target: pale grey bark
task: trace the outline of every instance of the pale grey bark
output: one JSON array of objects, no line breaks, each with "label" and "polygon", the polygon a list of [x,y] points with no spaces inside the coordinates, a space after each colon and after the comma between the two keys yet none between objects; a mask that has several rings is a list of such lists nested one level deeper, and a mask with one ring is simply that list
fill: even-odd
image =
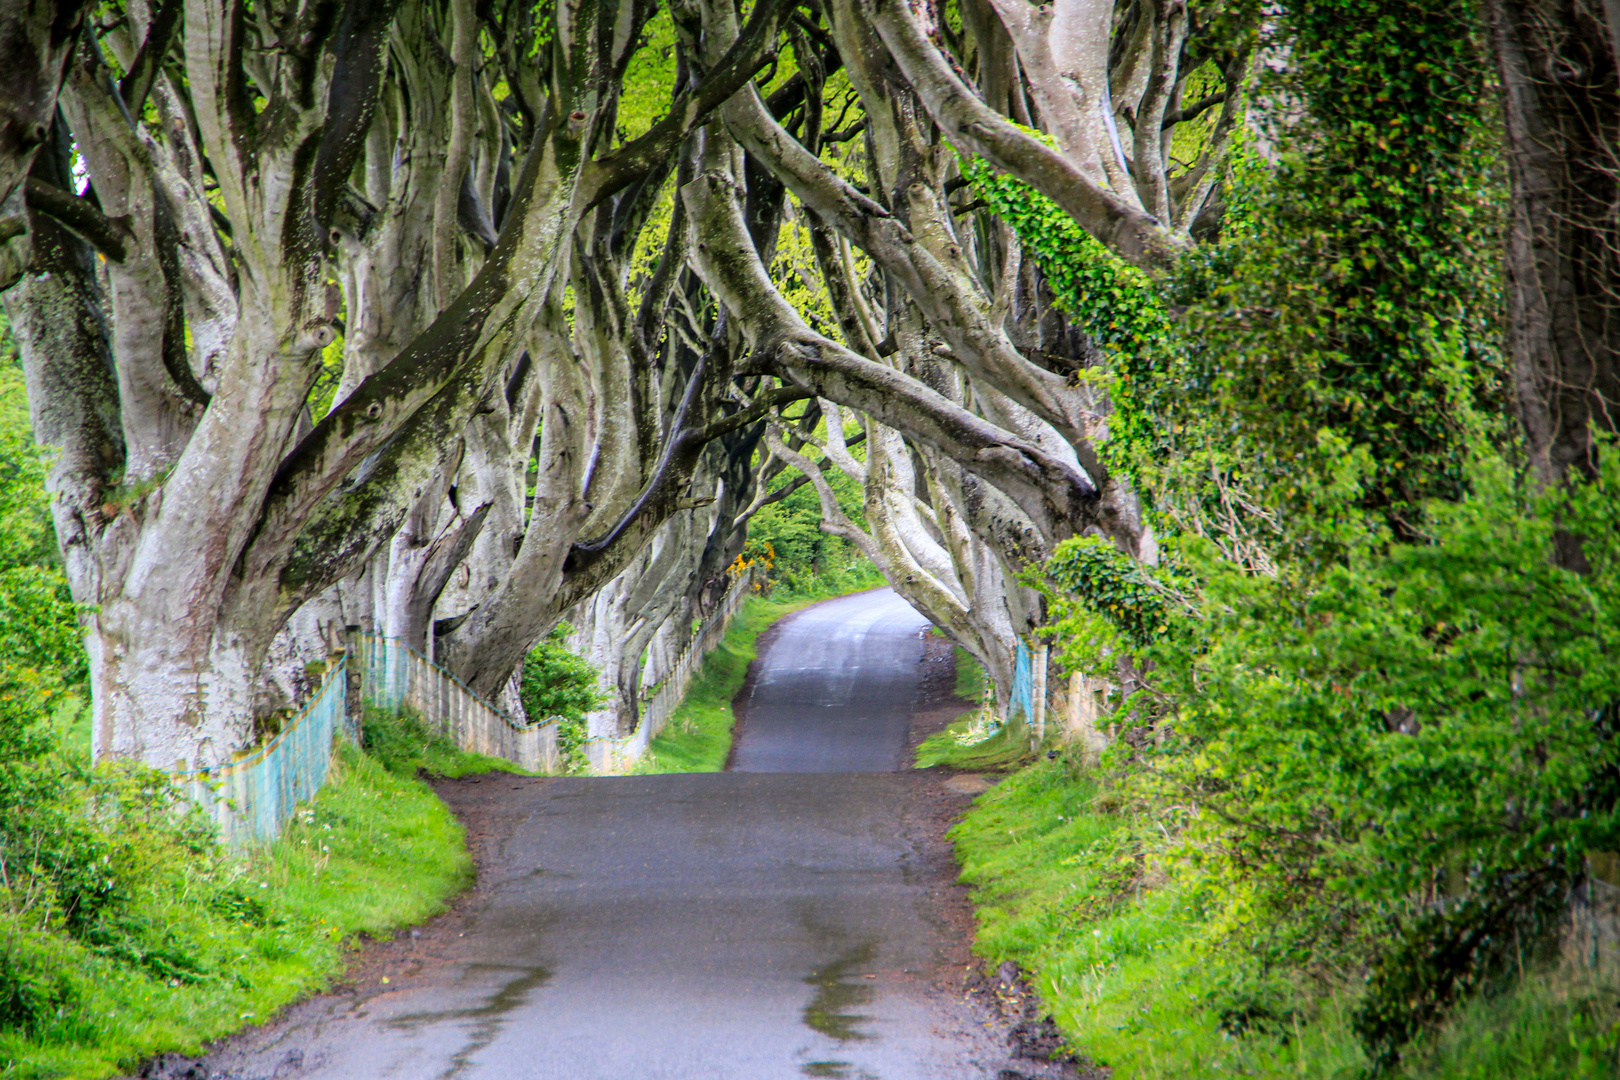
[{"label": "pale grey bark", "polygon": [[[1152,548],[1127,487],[1101,465],[1107,405],[1073,377],[1086,358],[1005,228],[964,215],[942,134],[1044,190],[1123,256],[1153,267],[1175,256],[1218,175],[1246,69],[1228,61],[1226,103],[1197,168],[1172,174],[1162,158],[1180,111],[1182,9],[1167,0],[1131,0],[1127,49],[1110,50],[1105,4],[1064,0],[1052,8],[968,4],[978,88],[929,34],[931,8],[834,0],[814,35],[768,0],[741,27],[733,5],[706,2],[673,9],[681,60],[666,115],[628,143],[617,137],[619,83],[651,8],[558,5],[544,31],[522,5],[352,5],[333,26],[277,2],[184,0],[152,10],[140,1],[72,66],[58,136],[78,142],[96,199],[80,199],[58,160],[4,205],[6,302],[27,368],[37,433],[59,450],[51,481],[74,596],[88,606],[98,753],[213,764],[249,741],[256,720],[298,699],[300,660],[324,648],[332,623],[362,621],[425,647],[485,695],[506,695],[521,657],[564,611],[594,602],[620,638],[618,730],[634,717],[640,653],[667,655],[679,620],[702,612],[764,494],[755,487],[805,447],[794,435],[758,456],[759,423],[790,402],[818,396],[863,415],[867,524],[844,523],[1002,679],[1009,638],[1039,616],[1011,576],[1062,536],[1098,529],[1141,557]],[[799,201],[844,341],[810,327],[770,277],[785,188]],[[841,65],[860,99],[869,194],[822,161],[824,79]],[[632,287],[629,258],[673,172],[679,199],[655,269]],[[792,40],[800,71],[767,98],[749,81],[783,39]],[[330,412],[309,411],[327,347],[341,329],[343,365]],[[115,84],[98,57],[105,47],[127,75]],[[1055,150],[1007,119],[1053,131]]]},{"label": "pale grey bark", "polygon": [[[320,632],[317,620],[288,631],[294,611],[361,570],[408,519],[407,559],[368,574],[415,637],[464,549],[475,548],[493,513],[515,518],[511,460],[523,437],[509,415],[475,421],[509,375],[541,308],[556,296],[583,209],[624,174],[599,129],[612,121],[597,65],[622,54],[639,32],[633,20],[597,28],[594,4],[559,12],[526,164],[513,187],[501,242],[485,260],[480,216],[458,200],[455,218],[472,217],[475,243],[445,242],[440,184],[408,162],[443,151],[425,117],[444,108],[417,79],[414,98],[394,84],[394,146],[366,135],[372,116],[343,112],[383,78],[341,59],[357,41],[383,47],[391,7],[376,8],[382,23],[320,26],[295,42],[278,35],[271,8],[192,0],[178,30],[187,95],[181,108],[164,78],[142,81],[165,124],[130,123],[92,45],[67,88],[66,122],[81,150],[104,213],[83,220],[121,229],[103,289],[82,256],[58,278],[41,244],[51,231],[35,210],[24,256],[37,269],[7,294],[42,437],[62,447],[53,485],[75,598],[94,609],[88,625],[97,754],[135,757],[160,765],[218,763],[252,738],[255,721],[299,692],[279,676]],[[325,283],[335,267],[356,315],[354,357],[341,400],[313,426],[305,405],[341,313]],[[488,499],[447,510],[446,476],[482,455],[478,477],[508,473]],[[695,123],[754,63],[742,55],[687,95],[683,116]],[[422,264],[423,244],[439,254],[433,280],[416,291],[398,270]],[[636,147],[640,154],[668,154],[686,130],[677,122]],[[563,517],[589,494],[573,485],[556,494]],[[500,148],[506,133],[475,133],[469,120],[462,133]],[[421,55],[423,38],[404,35],[400,55]],[[372,197],[347,187],[352,162]],[[461,9],[461,57],[474,36]],[[560,388],[569,380],[552,370],[537,381]],[[334,67],[321,34],[338,34]],[[339,173],[321,173],[329,151]],[[578,528],[558,542],[560,559]]]}]

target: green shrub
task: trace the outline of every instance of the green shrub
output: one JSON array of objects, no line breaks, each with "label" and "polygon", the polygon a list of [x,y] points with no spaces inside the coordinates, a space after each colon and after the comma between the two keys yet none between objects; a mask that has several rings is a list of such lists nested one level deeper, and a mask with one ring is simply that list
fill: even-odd
[{"label": "green shrub", "polygon": [[[0,919],[0,1057],[7,1077],[96,1077],[129,1072],[143,1056],[168,1051],[188,1052],[323,986],[342,966],[347,944],[358,932],[376,934],[427,918],[471,878],[462,827],[427,787],[344,745],[322,792],[290,818],[276,843],[232,856],[213,843],[212,832],[161,774],[145,770],[101,769],[58,787],[56,813],[79,824],[77,845],[51,840],[48,824],[26,841],[58,848],[51,863],[29,862],[15,844],[21,831],[12,827],[4,854],[9,887]],[[88,914],[72,909],[88,896],[96,901]]]},{"label": "green shrub", "polygon": [[[1582,485],[1537,493],[1499,459],[1481,455],[1465,473],[1471,494],[1459,502],[1426,504],[1422,542],[1394,543],[1380,530],[1340,533],[1343,559],[1266,575],[1248,574],[1197,541],[1167,545],[1184,572],[1172,591],[1189,604],[1156,608],[1169,632],[1141,633],[1140,613],[1155,599],[1149,570],[1133,568],[1132,594],[1116,604],[1054,595],[1056,603],[1113,625],[1113,637],[1084,634],[1082,618],[1060,623],[1060,637],[1079,663],[1103,640],[1134,650],[1142,683],[1118,720],[1159,726],[1158,737],[1119,750],[1133,759],[1133,784],[1146,800],[1201,809],[1183,840],[1215,888],[1234,955],[1254,973],[1293,971],[1308,979],[1364,978],[1347,1000],[1349,1024],[1377,1069],[1395,1069],[1411,1045],[1475,992],[1501,990],[1556,942],[1570,887],[1585,871],[1587,854],[1620,847],[1620,457],[1606,447],[1598,477]],[[1072,541],[1060,546],[1050,569],[1064,587],[1095,584],[1081,577]],[[1561,568],[1553,556],[1561,533],[1582,537],[1583,573]]]},{"label": "green shrub", "polygon": [[70,945],[16,915],[0,912],[0,1030],[15,1031],[29,1037],[39,1037],[55,1033],[61,1022],[81,1005],[81,996],[74,976],[80,957]]},{"label": "green shrub", "polygon": [[542,723],[555,718],[558,722],[558,748],[564,771],[571,773],[582,771],[585,766],[585,714],[601,706],[608,699],[599,688],[600,671],[597,667],[568,649],[565,642],[573,627],[562,621],[525,656],[520,679],[520,699],[531,722]]},{"label": "green shrub", "polygon": [[[1059,762],[1042,759],[983,794],[950,835],[980,916],[975,951],[993,966],[1010,959],[1022,966],[1074,1049],[1118,1080],[1239,1076],[1267,1080],[1365,1080],[1375,1062],[1355,1033],[1355,1006],[1364,984],[1353,970],[1306,980],[1279,964],[1265,972],[1242,962],[1243,939],[1271,931],[1244,902],[1243,882],[1209,876],[1161,827],[1173,823],[1161,805],[1143,800],[1116,756],[1101,770],[1076,777]],[[1457,1005],[1435,1028],[1417,1034],[1390,1075],[1414,1080],[1613,1080],[1620,1062],[1620,1011],[1612,971],[1607,980],[1534,964],[1527,954],[1522,976]]]}]

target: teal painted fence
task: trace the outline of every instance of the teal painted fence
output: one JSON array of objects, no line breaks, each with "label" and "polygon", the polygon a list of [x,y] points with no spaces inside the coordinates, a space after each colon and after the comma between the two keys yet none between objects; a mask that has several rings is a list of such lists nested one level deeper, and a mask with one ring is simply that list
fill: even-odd
[{"label": "teal painted fence", "polygon": [[326,781],[336,740],[342,736],[358,744],[362,733],[348,721],[347,664],[361,664],[361,697],[368,703],[392,710],[409,709],[465,750],[507,760],[535,772],[555,771],[557,764],[557,723],[525,724],[478,696],[453,676],[398,640],[361,633],[357,657],[344,657],[329,671],[313,699],[276,736],[222,766],[173,774],[175,782],[218,823],[222,841],[236,849],[273,840],[298,803],[314,796]]},{"label": "teal painted fence", "polygon": [[1014,676],[1008,708],[1008,718],[1021,715],[1025,722],[1031,724],[1035,723],[1036,713],[1034,703],[1034,684],[1031,655],[1022,639],[1015,639]]},{"label": "teal painted fence", "polygon": [[298,803],[317,794],[327,778],[335,739],[346,732],[351,738],[346,717],[346,659],[327,674],[314,699],[283,730],[239,759],[214,768],[176,774],[175,781],[218,823],[222,841],[234,848],[273,840]]}]

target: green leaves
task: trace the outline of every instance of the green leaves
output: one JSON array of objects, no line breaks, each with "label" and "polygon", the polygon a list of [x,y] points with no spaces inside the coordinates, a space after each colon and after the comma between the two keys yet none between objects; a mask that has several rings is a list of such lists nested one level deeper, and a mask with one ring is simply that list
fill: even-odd
[{"label": "green leaves", "polygon": [[526,713],[535,722],[544,722],[554,717],[576,722],[583,720],[585,714],[602,705],[607,700],[598,687],[599,670],[587,660],[570,651],[564,644],[573,627],[566,623],[559,623],[525,658],[521,676],[520,697]]},{"label": "green leaves", "polygon": [[1029,583],[1044,589],[1055,618],[1052,624],[1054,635],[1065,644],[1064,662],[1071,667],[1090,667],[1106,652],[1137,652],[1165,638],[1180,620],[1177,601],[1182,599],[1165,583],[1186,576],[1169,569],[1156,576],[1100,537],[1075,537],[1059,543],[1044,568],[1048,583],[1032,577]]},{"label": "green leaves", "polygon": [[603,705],[608,698],[599,688],[600,669],[567,648],[564,642],[573,629],[568,623],[560,623],[525,657],[520,676],[520,699],[530,720],[541,724],[556,719],[559,723],[559,751],[566,772],[581,771],[585,765],[584,746],[586,739],[585,714]]},{"label": "green leaves", "polygon": [[[1252,576],[1183,544],[1184,563],[1196,573],[1201,621],[1197,640],[1159,637],[1138,650],[1160,700],[1176,702],[1176,736],[1151,763],[1159,778],[1206,810],[1188,840],[1221,856],[1254,890],[1262,917],[1276,919],[1283,941],[1267,945],[1308,968],[1370,964],[1376,975],[1359,1020],[1370,1054],[1392,1060],[1400,1045],[1506,962],[1503,947],[1531,949],[1589,852],[1620,850],[1620,753],[1620,461],[1606,452],[1603,474],[1588,486],[1527,495],[1504,463],[1482,456],[1464,473],[1472,494],[1459,502],[1425,505],[1426,535],[1420,542],[1390,545],[1367,535],[1336,562]],[[1562,570],[1551,557],[1560,529],[1582,537],[1589,573]],[[1068,570],[1064,580],[1097,580]]]},{"label": "green leaves", "polygon": [[[1225,206],[1218,230],[1159,282],[1119,262],[1048,200],[977,159],[963,158],[962,169],[977,195],[1010,225],[1039,265],[1063,310],[1091,337],[1103,356],[1102,372],[1082,373],[1106,389],[1110,407],[1104,459],[1146,498],[1160,527],[1220,537],[1229,555],[1264,569],[1278,548],[1310,548],[1319,516],[1333,520],[1348,508],[1373,511],[1404,536],[1424,499],[1461,495],[1463,453],[1482,416],[1495,419],[1494,438],[1505,430],[1499,334],[1499,171],[1487,116],[1480,50],[1463,13],[1448,4],[1317,0],[1280,9],[1271,32],[1291,61],[1264,78],[1255,128],[1266,131],[1265,155],[1240,139],[1218,196]],[[1369,467],[1350,499],[1327,498],[1341,446],[1367,449]]]}]

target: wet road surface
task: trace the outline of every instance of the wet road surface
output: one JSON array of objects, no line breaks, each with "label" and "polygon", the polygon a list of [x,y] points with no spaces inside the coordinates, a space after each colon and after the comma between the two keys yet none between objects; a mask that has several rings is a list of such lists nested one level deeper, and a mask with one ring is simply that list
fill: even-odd
[{"label": "wet road surface", "polygon": [[1002,1062],[947,984],[961,975],[942,966],[963,960],[962,931],[945,924],[939,897],[953,876],[922,794],[932,778],[898,773],[924,656],[924,623],[898,596],[882,589],[806,609],[771,634],[757,666],[732,772],[623,778],[487,779],[474,791],[491,812],[483,874],[473,897],[438,933],[357,979],[365,985],[298,1005],[277,1022],[239,1037],[209,1057],[208,1069],[234,1077],[565,1078],[569,1080],[763,1080],[810,1077],[954,1080],[993,1077]]},{"label": "wet road surface", "polygon": [[881,588],[803,610],[781,627],[761,660],[743,706],[747,717],[732,754],[732,771],[767,773],[835,773],[899,771],[904,765],[906,735],[917,694],[926,621],[891,590]]}]

